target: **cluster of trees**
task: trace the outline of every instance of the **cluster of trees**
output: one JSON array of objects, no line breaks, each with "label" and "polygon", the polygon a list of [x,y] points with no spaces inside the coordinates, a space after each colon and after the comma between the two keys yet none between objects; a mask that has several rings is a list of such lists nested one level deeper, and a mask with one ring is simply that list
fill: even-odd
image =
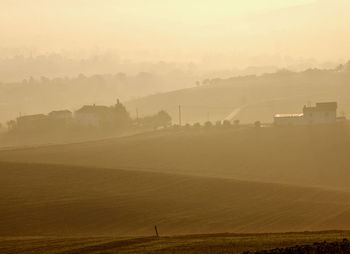
[{"label": "cluster of trees", "polygon": [[206,79],[202,81],[202,84],[207,85],[224,85],[236,83],[241,82],[250,82],[255,79],[259,79],[260,83],[263,83],[265,79],[281,79],[290,78],[299,79],[305,82],[305,81],[309,82],[308,79],[312,80],[316,78],[322,80],[323,77],[329,78],[332,77],[340,80],[344,79],[348,79],[350,74],[350,59],[348,62],[339,65],[334,68],[325,69],[311,68],[301,71],[294,71],[287,69],[279,69],[275,71],[263,73],[259,75],[254,74],[248,75],[237,76],[229,78],[220,78]]},{"label": "cluster of trees", "polygon": [[63,77],[67,76],[72,77],[84,72],[87,75],[92,75],[98,73],[114,73],[123,72],[128,74],[142,72],[147,72],[161,75],[165,75],[175,73],[179,76],[186,77],[190,75],[189,71],[195,68],[187,63],[154,61],[156,62],[144,61],[132,61],[121,58],[112,52],[86,52],[86,54],[82,52],[62,53],[50,53],[42,54],[31,50],[28,52],[11,52],[5,53],[0,49],[0,81],[12,82],[24,79],[31,76],[36,77],[46,76],[47,77]]},{"label": "cluster of trees", "polygon": [[152,116],[147,116],[136,120],[137,125],[144,127],[153,128],[153,129],[164,128],[171,126],[172,122],[172,118],[171,117],[166,111],[162,110],[156,114]]}]

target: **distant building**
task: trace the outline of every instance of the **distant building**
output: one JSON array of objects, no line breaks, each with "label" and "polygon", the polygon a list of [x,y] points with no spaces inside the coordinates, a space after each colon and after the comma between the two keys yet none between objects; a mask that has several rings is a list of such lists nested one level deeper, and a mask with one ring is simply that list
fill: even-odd
[{"label": "distant building", "polygon": [[104,106],[90,105],[88,105],[84,106],[75,112],[75,118],[78,124],[85,127],[100,127],[108,123],[112,123],[114,119],[113,114],[113,113],[110,107]]},{"label": "distant building", "polygon": [[342,117],[337,117],[337,120],[336,118],[337,123],[341,123],[346,122],[346,117],[344,116],[340,116]]},{"label": "distant building", "polygon": [[42,114],[22,116],[17,118],[16,120],[9,121],[9,129],[13,130],[30,131],[34,131],[38,130],[43,131],[52,131],[67,130],[67,128],[73,128],[77,125],[83,127],[93,127],[98,128],[102,127],[106,130],[120,130],[127,127],[131,121],[129,114],[124,106],[118,100],[116,104],[110,107],[106,106],[88,105],[82,107],[74,113],[74,118],[71,111],[67,110],[52,111],[47,115]]},{"label": "distant building", "polygon": [[68,110],[62,110],[58,111],[53,111],[48,114],[48,115],[51,119],[60,120],[71,120],[72,118],[72,112]]},{"label": "distant building", "polygon": [[337,118],[337,102],[324,102],[322,103],[316,103],[316,106],[303,106],[303,113],[299,114],[276,114],[274,117],[274,123],[277,125],[306,125],[329,124],[333,124],[339,122],[344,122],[346,118],[342,117]]},{"label": "distant building", "polygon": [[303,125],[304,123],[304,121],[303,114],[276,114],[274,117],[274,123],[277,125]]},{"label": "distant building", "polygon": [[303,111],[303,117],[306,124],[325,124],[336,123],[337,113],[337,103],[335,102],[326,102],[324,103],[316,103],[316,107],[310,107],[304,106]]},{"label": "distant building", "polygon": [[33,129],[43,126],[47,123],[47,116],[43,114],[38,114],[34,115],[30,115],[22,116],[17,118],[17,128],[22,129],[30,130]]},{"label": "distant building", "polygon": [[57,111],[53,111],[48,114],[48,118],[50,123],[50,127],[48,128],[55,129],[66,128],[70,126],[73,122],[73,115],[71,111],[67,110],[61,110]]}]

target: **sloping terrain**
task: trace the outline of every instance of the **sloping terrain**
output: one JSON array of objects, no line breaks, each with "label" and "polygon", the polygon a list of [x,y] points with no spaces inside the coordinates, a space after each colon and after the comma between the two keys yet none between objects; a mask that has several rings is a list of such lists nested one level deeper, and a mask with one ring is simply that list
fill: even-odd
[{"label": "sloping terrain", "polygon": [[214,176],[247,180],[327,187],[349,190],[350,169],[349,171],[350,159],[348,152],[350,148],[350,128],[346,125],[339,126],[321,126],[286,128],[263,128],[243,127],[227,129],[218,129],[214,128],[197,130],[166,130],[127,137],[90,142],[4,151],[0,151],[0,161],[73,165],[90,167],[123,169],[164,172],[176,174],[184,174]]},{"label": "sloping terrain", "polygon": [[183,123],[200,121],[203,122],[209,120],[211,121],[222,120],[238,107],[244,106],[244,109],[235,118],[240,120],[245,123],[251,123],[258,120],[265,122],[272,122],[274,113],[300,113],[304,104],[326,101],[337,101],[339,105],[339,113],[350,111],[349,95],[350,65],[346,64],[343,69],[337,70],[320,70],[314,69],[301,72],[280,71],[275,73],[258,76],[249,76],[207,80],[199,87],[154,95],[127,102],[126,103],[127,109],[133,112],[137,107],[142,115],[154,113],[161,108],[169,112],[172,116],[175,123],[177,123],[178,117],[178,105],[181,104]]},{"label": "sloping terrain", "polygon": [[112,169],[88,168],[54,165],[0,163],[0,236],[29,236],[52,235],[56,236],[83,235],[87,236],[106,235],[154,235],[154,225],[157,225],[161,235],[174,234],[227,232],[274,232],[334,229],[345,229],[350,227],[350,217],[344,217],[338,220],[338,214],[350,213],[350,194],[345,192],[329,191],[318,189],[231,180],[226,179],[172,175]]},{"label": "sloping terrain", "polygon": [[[350,21],[348,13],[350,3],[346,0],[316,0],[311,3],[277,10],[250,16],[233,22],[226,22],[218,27],[222,35],[217,41],[223,41],[240,52],[239,47],[243,45],[251,47],[252,51],[260,49],[260,56],[256,56],[250,66],[269,65],[273,62],[282,68],[306,71],[294,72],[282,70],[276,73],[226,78],[218,77],[204,80],[199,87],[154,95],[130,101],[126,104],[132,113],[137,108],[144,114],[154,113],[160,107],[168,111],[177,121],[177,108],[180,103],[183,109],[183,122],[207,121],[208,117],[212,121],[224,119],[229,113],[240,106],[249,105],[236,118],[248,123],[258,120],[271,123],[273,114],[278,113],[297,113],[301,111],[303,105],[309,102],[330,101],[337,100],[340,106],[340,111],[350,112],[349,93],[349,63],[343,69],[327,66],[324,70],[314,69],[318,64],[312,60],[299,61],[298,56],[312,55],[327,59],[335,59],[335,55],[346,58],[349,50],[349,38],[348,33]],[[232,29],[236,26],[240,28],[236,31],[244,31],[249,34],[250,42],[246,45],[246,38],[239,33],[232,38]],[[274,56],[269,55],[271,48],[280,52]],[[218,59],[211,64],[219,65],[222,59]]]}]

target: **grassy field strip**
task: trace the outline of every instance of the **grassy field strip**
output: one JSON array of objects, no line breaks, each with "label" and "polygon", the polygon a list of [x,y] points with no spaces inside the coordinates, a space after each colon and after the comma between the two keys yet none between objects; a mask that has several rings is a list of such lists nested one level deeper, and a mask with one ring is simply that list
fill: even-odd
[{"label": "grassy field strip", "polygon": [[113,253],[130,254],[153,253],[162,253],[166,254],[181,253],[189,254],[198,253],[241,253],[248,250],[258,250],[288,247],[326,241],[331,242],[336,241],[340,241],[345,238],[350,238],[350,232],[344,231],[331,231],[327,232],[319,232],[258,234],[228,234],[206,235],[190,235],[184,236],[162,237],[159,240],[153,237],[139,238],[116,238],[110,237],[86,238],[0,238],[0,253],[5,254],[21,253],[36,254],[92,254]]}]

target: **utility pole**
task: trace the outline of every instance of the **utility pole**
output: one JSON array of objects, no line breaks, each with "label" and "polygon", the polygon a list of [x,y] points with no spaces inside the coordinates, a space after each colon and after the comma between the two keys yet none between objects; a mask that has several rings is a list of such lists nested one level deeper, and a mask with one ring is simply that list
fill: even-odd
[{"label": "utility pole", "polygon": [[182,124],[182,120],[181,117],[182,119],[181,105],[179,105],[179,126],[183,125]]},{"label": "utility pole", "polygon": [[156,237],[159,238],[158,230],[156,224],[154,228],[155,229]]},{"label": "utility pole", "polygon": [[138,108],[136,108],[136,117],[137,123],[139,119],[139,115]]}]

